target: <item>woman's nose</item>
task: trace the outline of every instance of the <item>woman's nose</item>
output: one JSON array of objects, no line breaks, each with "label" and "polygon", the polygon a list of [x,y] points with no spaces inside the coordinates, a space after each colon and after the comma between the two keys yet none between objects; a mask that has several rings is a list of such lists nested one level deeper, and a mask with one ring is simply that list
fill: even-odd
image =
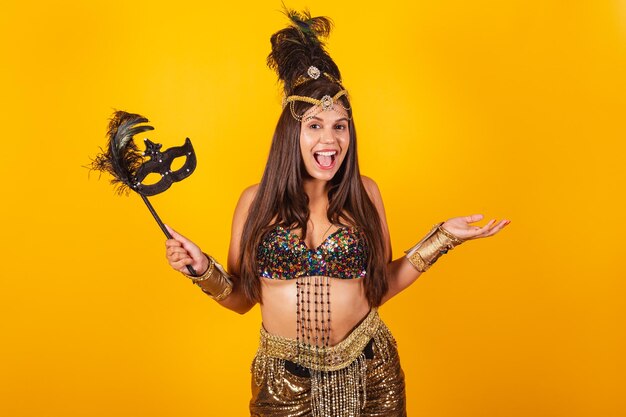
[{"label": "woman's nose", "polygon": [[320,135],[320,142],[325,143],[331,143],[335,141],[335,139],[332,131],[324,130],[323,129]]}]

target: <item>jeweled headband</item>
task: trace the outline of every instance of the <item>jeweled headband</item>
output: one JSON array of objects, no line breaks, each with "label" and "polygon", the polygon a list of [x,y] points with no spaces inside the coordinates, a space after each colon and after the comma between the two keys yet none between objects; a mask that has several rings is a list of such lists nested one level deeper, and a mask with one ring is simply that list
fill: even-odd
[{"label": "jeweled headband", "polygon": [[[345,111],[345,115],[348,120],[351,118],[349,114],[350,108],[343,105],[339,98],[348,94],[347,90],[343,89],[333,96],[326,95],[319,99],[312,98],[312,97],[296,95],[291,95],[285,98],[284,102],[284,106],[289,105],[292,116],[297,120],[301,121],[305,118],[304,114],[300,116],[295,110],[295,102],[299,101],[311,104],[318,107],[320,109],[312,113],[306,113],[306,121],[323,111],[339,110],[334,106],[337,104]],[[318,79],[321,75],[320,70],[314,66],[310,66],[307,71],[308,76],[300,76],[294,84],[294,87],[301,85],[308,81]],[[327,78],[339,85],[341,85],[337,79],[324,71],[323,75]]]}]

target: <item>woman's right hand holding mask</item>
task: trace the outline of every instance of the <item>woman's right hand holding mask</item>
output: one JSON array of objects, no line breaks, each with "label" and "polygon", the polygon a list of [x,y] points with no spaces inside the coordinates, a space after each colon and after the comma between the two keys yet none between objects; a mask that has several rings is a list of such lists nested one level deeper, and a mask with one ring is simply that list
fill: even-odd
[{"label": "woman's right hand holding mask", "polygon": [[199,275],[200,275],[208,269],[209,265],[209,261],[207,257],[197,245],[168,226],[166,226],[173,238],[166,240],[166,257],[171,267],[177,271],[185,274],[189,273],[186,266],[190,264]]}]

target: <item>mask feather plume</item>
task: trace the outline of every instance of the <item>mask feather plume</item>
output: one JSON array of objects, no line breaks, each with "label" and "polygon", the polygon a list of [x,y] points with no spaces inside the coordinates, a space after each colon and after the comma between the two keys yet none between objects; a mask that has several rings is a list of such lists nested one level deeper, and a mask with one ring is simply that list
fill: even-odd
[{"label": "mask feather plume", "polygon": [[128,193],[132,187],[136,171],[144,161],[144,157],[134,142],[133,137],[138,134],[155,129],[151,125],[141,125],[148,122],[148,119],[138,114],[129,113],[122,111],[116,111],[113,115],[109,123],[107,134],[108,142],[106,151],[101,149],[101,153],[97,155],[90,166],[91,169],[108,173],[112,175],[111,183],[115,188],[118,194]]}]

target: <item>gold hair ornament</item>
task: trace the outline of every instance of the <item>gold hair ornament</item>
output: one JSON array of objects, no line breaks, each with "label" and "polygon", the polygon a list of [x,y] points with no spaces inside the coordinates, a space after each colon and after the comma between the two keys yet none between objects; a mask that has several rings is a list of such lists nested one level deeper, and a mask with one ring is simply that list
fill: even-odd
[{"label": "gold hair ornament", "polygon": [[313,105],[319,107],[319,110],[312,114],[307,115],[306,120],[309,120],[322,111],[333,110],[337,111],[334,104],[338,104],[346,112],[346,116],[349,120],[350,118],[348,114],[350,107],[345,107],[338,99],[343,96],[347,96],[347,90],[345,89],[338,92],[335,96],[325,95],[320,100],[305,96],[294,95],[288,96],[285,100],[285,105],[290,105],[290,109],[293,117],[298,121],[302,121],[305,115],[299,115],[296,113],[294,103],[297,101],[308,103]]},{"label": "gold hair ornament", "polygon": [[326,72],[321,72],[318,68],[314,66],[310,66],[307,70],[307,75],[300,75],[292,85],[292,90],[299,86],[311,80],[317,80],[322,75],[332,82],[337,83],[335,84],[341,85],[340,81],[332,75]]}]

